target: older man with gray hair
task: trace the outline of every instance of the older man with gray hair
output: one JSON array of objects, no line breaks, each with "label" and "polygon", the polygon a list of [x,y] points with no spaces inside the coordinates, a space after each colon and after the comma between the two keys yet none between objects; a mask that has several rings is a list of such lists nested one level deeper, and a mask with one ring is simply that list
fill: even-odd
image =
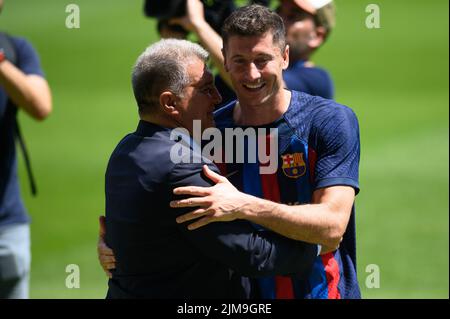
[{"label": "older man with gray hair", "polygon": [[256,293],[251,290],[250,280],[244,276],[253,277],[295,273],[299,276],[306,276],[310,270],[318,251],[317,245],[291,240],[269,231],[258,231],[247,221],[235,221],[228,223],[216,223],[193,233],[184,226],[176,223],[176,218],[189,210],[170,208],[170,202],[176,198],[172,189],[182,186],[212,186],[202,173],[204,164],[217,173],[217,167],[192,149],[191,153],[197,160],[174,163],[170,158],[171,148],[178,142],[171,139],[172,129],[181,127],[192,135],[194,120],[200,120],[204,130],[214,124],[212,110],[222,100],[214,85],[212,75],[205,65],[208,53],[198,45],[184,40],[167,39],[159,41],[151,46],[139,57],[133,70],[132,81],[134,93],[139,110],[140,121],[136,131],[123,137],[110,157],[105,177],[106,213],[106,242],[115,252],[116,266],[109,281],[108,298],[250,298]]}]

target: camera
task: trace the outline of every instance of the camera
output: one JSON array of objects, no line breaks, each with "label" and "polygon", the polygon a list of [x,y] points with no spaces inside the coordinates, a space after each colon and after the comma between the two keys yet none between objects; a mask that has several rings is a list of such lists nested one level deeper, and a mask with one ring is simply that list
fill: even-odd
[{"label": "camera", "polygon": [[[144,7],[144,12],[147,17],[156,18],[158,21],[158,28],[160,31],[162,26],[172,29],[176,32],[188,33],[181,26],[172,26],[167,23],[172,18],[185,16],[186,12],[186,0],[145,0]],[[202,0],[205,10],[205,19],[211,26],[214,30],[220,34],[221,28],[225,19],[237,8],[233,0]],[[267,6],[270,0],[260,0],[258,1],[248,1],[251,3],[256,3]]]}]

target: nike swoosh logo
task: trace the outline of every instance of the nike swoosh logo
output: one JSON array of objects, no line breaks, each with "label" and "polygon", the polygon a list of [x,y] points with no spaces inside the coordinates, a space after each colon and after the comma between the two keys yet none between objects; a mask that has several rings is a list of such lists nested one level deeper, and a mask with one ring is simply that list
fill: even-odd
[{"label": "nike swoosh logo", "polygon": [[225,177],[228,178],[236,174],[237,172],[238,174],[238,170],[236,170],[226,175]]}]

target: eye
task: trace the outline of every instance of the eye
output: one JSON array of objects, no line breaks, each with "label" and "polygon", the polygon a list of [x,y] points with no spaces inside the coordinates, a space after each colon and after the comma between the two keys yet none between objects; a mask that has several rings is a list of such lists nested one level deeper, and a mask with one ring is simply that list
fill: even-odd
[{"label": "eye", "polygon": [[264,58],[259,58],[255,60],[255,64],[259,67],[264,67],[270,60],[271,59],[266,57]]},{"label": "eye", "polygon": [[233,63],[241,65],[245,63],[245,60],[241,58],[237,58],[233,60]]},{"label": "eye", "polygon": [[212,95],[214,92],[214,87],[211,85],[209,85],[201,89],[201,91],[203,94]]}]

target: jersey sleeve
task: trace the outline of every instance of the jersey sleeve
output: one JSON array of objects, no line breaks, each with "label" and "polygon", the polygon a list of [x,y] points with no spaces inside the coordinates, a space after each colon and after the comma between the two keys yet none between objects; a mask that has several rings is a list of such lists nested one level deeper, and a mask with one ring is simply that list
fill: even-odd
[{"label": "jersey sleeve", "polygon": [[314,124],[315,148],[317,155],[317,159],[314,171],[315,188],[322,188],[331,186],[344,185],[353,187],[358,194],[359,190],[359,175],[360,143],[358,119],[350,108],[341,105],[335,104],[330,106],[328,110],[321,111],[327,115],[317,116]]},{"label": "jersey sleeve", "polygon": [[26,40],[22,38],[13,38],[17,53],[18,57],[18,68],[23,72],[28,75],[34,74],[39,76],[44,77],[44,74],[41,67],[39,57],[36,51],[30,43]]},{"label": "jersey sleeve", "polygon": [[[187,223],[179,225],[180,230],[186,238],[190,242],[205,255],[218,261],[245,276],[256,277],[279,274],[284,275],[293,274],[297,277],[306,277],[311,270],[317,254],[317,245],[291,240],[270,231],[257,231],[248,221],[238,220],[230,222],[215,222],[193,231],[187,230]],[[202,174],[202,164],[177,164],[172,172],[171,183],[172,188],[189,185],[202,186],[207,187],[212,185]],[[193,210],[193,208],[173,209],[174,217],[178,216]],[[218,173],[217,166],[209,164],[210,168]]]}]

